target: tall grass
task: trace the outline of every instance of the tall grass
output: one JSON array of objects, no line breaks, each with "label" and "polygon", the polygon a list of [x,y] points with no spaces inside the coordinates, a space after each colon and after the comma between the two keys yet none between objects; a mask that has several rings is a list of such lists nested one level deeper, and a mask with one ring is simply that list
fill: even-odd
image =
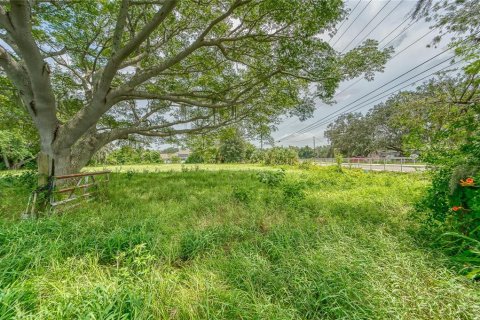
[{"label": "tall grass", "polygon": [[316,168],[309,170],[289,171],[278,183],[269,184],[255,171],[223,171],[209,172],[201,170],[154,173],[113,173],[108,195],[103,199],[61,216],[54,216],[36,221],[18,221],[12,216],[23,193],[7,193],[11,199],[1,205],[0,234],[0,319],[248,319],[475,319],[480,313],[479,286],[455,275],[442,256],[418,247],[414,222],[407,219],[412,205],[421,194],[427,182],[422,176],[347,170],[340,174],[333,168]]}]

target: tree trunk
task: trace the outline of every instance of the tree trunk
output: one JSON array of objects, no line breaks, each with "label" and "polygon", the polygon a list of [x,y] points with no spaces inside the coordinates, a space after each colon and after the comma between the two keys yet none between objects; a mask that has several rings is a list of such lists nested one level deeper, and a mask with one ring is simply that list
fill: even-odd
[{"label": "tree trunk", "polygon": [[54,171],[54,175],[58,176],[62,175],[66,175],[74,173],[78,173],[78,170],[79,172],[81,168],[77,168],[72,161],[72,156],[70,150],[66,149],[68,150],[61,150],[63,151],[55,154],[54,153],[53,161]]},{"label": "tree trunk", "polygon": [[77,173],[84,167],[85,167],[96,152],[108,143],[113,140],[120,138],[120,137],[107,134],[97,134],[94,129],[87,133],[71,147],[65,147],[64,138],[60,135],[56,136],[56,143],[42,145],[42,149],[38,156],[38,160],[39,186],[45,186],[48,182],[49,177]]},{"label": "tree trunk", "polygon": [[49,177],[53,175],[53,164],[52,157],[47,153],[43,151],[39,152],[37,157],[38,175],[38,187],[42,187],[48,184]]},{"label": "tree trunk", "polygon": [[8,159],[8,158],[5,153],[2,153],[4,164],[5,162],[6,169],[10,169],[11,167],[10,163]]},{"label": "tree trunk", "polygon": [[50,154],[44,151],[40,152],[37,158],[38,170],[38,186],[45,186],[48,182],[49,178],[53,176],[64,175],[76,173],[81,169],[76,167],[72,164],[70,151],[67,149],[60,152],[55,152],[54,154]]}]

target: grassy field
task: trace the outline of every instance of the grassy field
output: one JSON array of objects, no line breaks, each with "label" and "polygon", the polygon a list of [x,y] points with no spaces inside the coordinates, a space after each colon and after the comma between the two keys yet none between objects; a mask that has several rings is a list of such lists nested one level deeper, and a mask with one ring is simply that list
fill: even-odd
[{"label": "grassy field", "polygon": [[234,170],[232,171],[257,170],[271,170],[276,168],[266,166],[259,164],[146,164],[142,165],[115,165],[92,167],[88,167],[83,170],[88,171],[99,171],[108,170],[114,172],[140,172],[144,173],[151,172],[165,172],[193,170],[196,171],[200,170],[205,171]]},{"label": "grassy field", "polygon": [[14,180],[0,190],[0,319],[245,319],[478,319],[480,314],[480,287],[458,276],[443,256],[423,246],[415,221],[410,219],[415,201],[420,197],[428,182],[422,174],[368,173],[352,169],[339,173],[328,167],[305,170],[287,170],[285,178],[274,169],[242,167],[250,170],[222,167],[183,167],[173,165],[160,173],[157,167],[122,168],[122,172],[112,174],[109,192],[96,201],[68,213],[34,221],[21,221],[14,219],[26,200],[23,182]]}]

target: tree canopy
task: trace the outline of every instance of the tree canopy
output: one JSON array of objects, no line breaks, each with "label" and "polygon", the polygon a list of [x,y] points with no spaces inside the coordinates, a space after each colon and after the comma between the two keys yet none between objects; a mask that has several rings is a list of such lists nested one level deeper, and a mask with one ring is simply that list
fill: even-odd
[{"label": "tree canopy", "polygon": [[460,145],[468,144],[469,139],[478,131],[479,107],[479,93],[480,81],[478,72],[464,75],[450,76],[443,74],[422,84],[414,90],[401,92],[393,96],[386,101],[378,104],[365,115],[354,113],[343,115],[327,127],[325,134],[335,148],[344,154],[350,156],[358,155],[367,156],[371,151],[384,150],[393,150],[405,154],[413,152],[420,152],[426,160],[436,164],[448,162],[455,158],[461,157]]},{"label": "tree canopy", "polygon": [[16,0],[0,6],[0,66],[13,84],[39,133],[41,150],[52,162],[49,174],[77,170],[86,164],[93,154],[107,143],[134,135],[167,139],[182,134],[204,133],[233,123],[244,122],[253,130],[273,121],[288,111],[304,118],[312,115],[316,99],[330,101],[340,81],[362,76],[372,79],[374,72],[381,71],[392,49],[377,50],[377,41],[367,40],[358,47],[342,54],[334,50],[325,39],[327,34],[334,32],[335,24],[345,17],[346,12],[340,0],[289,1],[281,0],[213,0],[206,3],[192,0],[141,1],[137,0],[107,1],[38,1]]}]

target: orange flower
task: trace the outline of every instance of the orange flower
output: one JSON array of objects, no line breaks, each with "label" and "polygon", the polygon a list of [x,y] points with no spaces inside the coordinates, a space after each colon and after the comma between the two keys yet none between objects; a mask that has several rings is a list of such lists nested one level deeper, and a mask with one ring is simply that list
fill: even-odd
[{"label": "orange flower", "polygon": [[470,178],[462,179],[460,181],[460,185],[464,187],[473,186],[474,186],[475,182],[473,178],[469,177]]},{"label": "orange flower", "polygon": [[454,210],[455,212],[460,210],[461,209],[463,208],[460,206],[453,206],[452,208],[453,212]]}]

